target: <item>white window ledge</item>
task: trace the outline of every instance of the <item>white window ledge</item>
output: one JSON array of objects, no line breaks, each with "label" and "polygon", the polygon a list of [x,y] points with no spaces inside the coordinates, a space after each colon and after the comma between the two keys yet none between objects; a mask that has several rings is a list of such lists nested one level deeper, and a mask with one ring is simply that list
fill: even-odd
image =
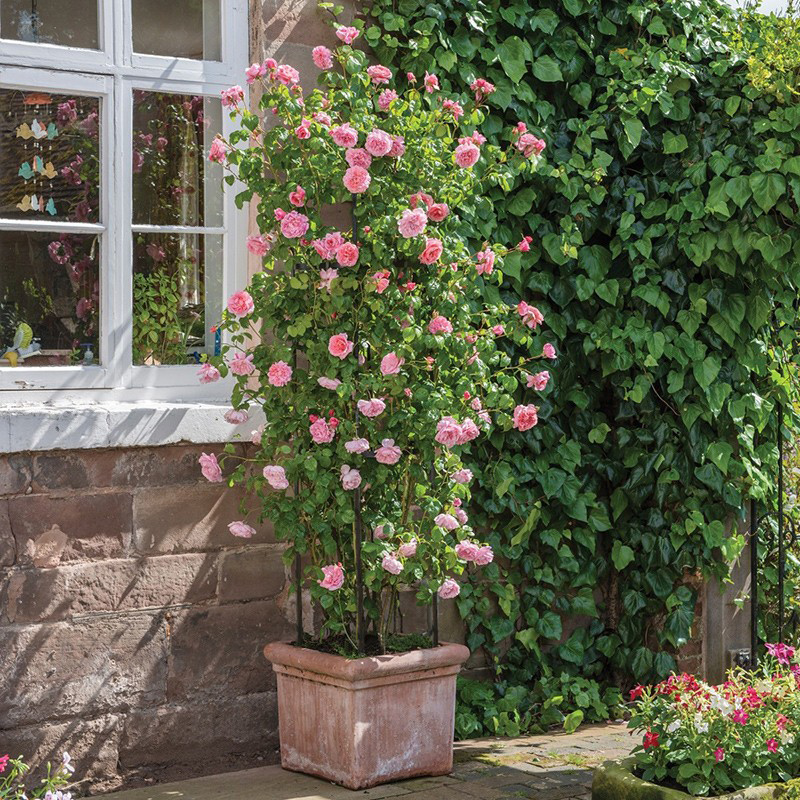
[{"label": "white window ledge", "polygon": [[28,403],[21,405],[0,405],[0,453],[75,449],[120,448],[163,445],[183,442],[201,444],[212,444],[240,440],[250,440],[252,431],[264,422],[263,412],[251,411],[251,419],[240,425],[232,425],[223,419],[231,404],[162,402],[112,402]]}]

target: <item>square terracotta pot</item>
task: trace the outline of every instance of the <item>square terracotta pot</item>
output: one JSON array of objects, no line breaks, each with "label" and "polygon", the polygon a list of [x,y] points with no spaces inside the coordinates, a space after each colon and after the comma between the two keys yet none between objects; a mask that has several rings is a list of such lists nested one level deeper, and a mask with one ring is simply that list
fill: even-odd
[{"label": "square terracotta pot", "polygon": [[436,648],[353,660],[281,642],[268,644],[264,651],[277,676],[281,761],[283,768],[317,776],[355,790],[409,777],[445,775],[452,771],[456,677],[470,653],[465,646],[445,643]]}]

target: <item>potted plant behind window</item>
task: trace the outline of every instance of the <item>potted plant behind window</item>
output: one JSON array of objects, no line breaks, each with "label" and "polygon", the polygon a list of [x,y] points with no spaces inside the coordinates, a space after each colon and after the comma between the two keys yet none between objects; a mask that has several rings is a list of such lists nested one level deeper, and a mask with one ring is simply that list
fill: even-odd
[{"label": "potted plant behind window", "polygon": [[[466,647],[396,634],[400,587],[414,587],[419,603],[458,596],[460,574],[492,562],[492,550],[471,529],[466,511],[472,475],[462,464],[460,450],[476,437],[531,430],[537,423],[537,405],[514,400],[518,389],[543,391],[550,376],[538,360],[556,357],[539,329],[544,318],[536,306],[500,295],[503,259],[529,250],[530,238],[511,248],[486,244],[476,254],[468,247],[478,220],[492,211],[479,192],[486,183],[511,190],[518,172],[535,170],[545,143],[518,125],[508,154],[488,144],[478,131],[492,85],[476,79],[468,108],[440,94],[436,76],[402,76],[406,90],[399,95],[388,67],[368,65],[365,55],[351,46],[359,31],[339,26],[336,53],[321,46],[312,51],[322,87],[304,95],[296,69],[270,59],[247,69],[248,80],[261,82],[264,119],[244,107],[241,87],[223,91],[223,102],[240,126],[227,140],[216,138],[209,157],[225,163],[246,187],[237,200],[257,202],[259,233],[247,239],[250,251],[263,257],[265,270],[254,277],[251,287],[230,297],[222,327],[231,343],[200,369],[200,381],[212,381],[229,372],[237,376],[230,419],[241,423],[250,406],[263,407],[268,423],[254,435],[257,453],[241,462],[231,446],[224,458],[238,463],[228,479],[214,456],[202,456],[203,472],[209,480],[242,483],[259,498],[261,518],[271,519],[278,539],[286,542],[285,563],[295,563],[296,589],[307,589],[322,618],[313,636],[298,630],[298,642],[269,644],[265,651],[277,675],[282,766],[324,777],[354,789],[411,776],[445,774],[451,770],[456,675],[469,654]],[[254,529],[244,519],[230,524],[233,535],[251,537]],[[326,224],[345,208],[346,231]],[[459,208],[473,221],[460,221]]]}]

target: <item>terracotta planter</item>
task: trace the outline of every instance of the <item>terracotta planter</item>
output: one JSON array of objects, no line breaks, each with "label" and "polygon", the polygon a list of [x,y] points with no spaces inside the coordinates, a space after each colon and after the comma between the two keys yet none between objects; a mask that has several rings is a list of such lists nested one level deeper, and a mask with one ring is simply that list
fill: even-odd
[{"label": "terracotta planter", "polygon": [[[635,759],[628,758],[618,761],[610,761],[603,764],[595,771],[592,787],[592,800],[698,800],[691,795],[676,789],[661,786],[642,780],[633,774]],[[729,794],[713,797],[702,798],[702,800],[774,800],[782,795],[787,789],[787,784],[771,784],[738,790]]]},{"label": "terracotta planter", "polygon": [[452,767],[456,677],[470,653],[465,646],[445,643],[436,648],[353,660],[279,642],[266,645],[264,652],[277,675],[281,761],[283,768],[318,776],[355,790],[405,778],[448,774]]}]

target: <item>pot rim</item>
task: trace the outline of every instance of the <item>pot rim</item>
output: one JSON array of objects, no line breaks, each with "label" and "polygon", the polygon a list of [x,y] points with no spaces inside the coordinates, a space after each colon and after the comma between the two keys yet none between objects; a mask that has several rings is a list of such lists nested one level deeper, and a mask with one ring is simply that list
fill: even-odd
[{"label": "pot rim", "polygon": [[288,667],[351,681],[359,681],[370,678],[376,678],[448,667],[460,667],[469,658],[470,652],[465,645],[443,642],[436,647],[389,654],[348,659],[343,656],[323,652],[295,645],[291,642],[279,641],[265,645],[264,656],[276,667]]}]

